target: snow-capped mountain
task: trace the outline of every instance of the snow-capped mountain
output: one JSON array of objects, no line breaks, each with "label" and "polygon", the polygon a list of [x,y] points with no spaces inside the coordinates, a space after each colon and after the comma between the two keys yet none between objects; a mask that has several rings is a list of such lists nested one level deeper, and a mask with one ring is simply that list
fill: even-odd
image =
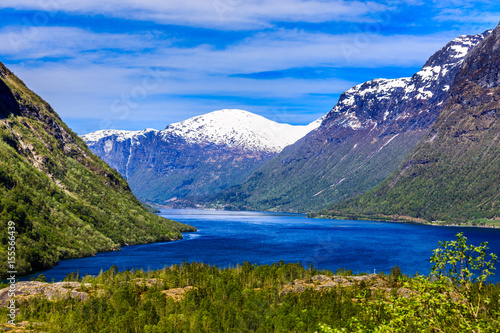
[{"label": "snow-capped mountain", "polygon": [[429,58],[421,70],[411,77],[392,79],[376,79],[357,85],[343,93],[334,107],[325,117],[320,127],[267,163],[245,182],[217,198],[218,202],[223,201],[237,209],[247,208],[260,210],[307,211],[324,208],[333,203],[338,202],[364,192],[380,183],[401,165],[414,147],[428,132],[442,111],[450,95],[450,88],[468,53],[492,32],[487,32],[473,36],[461,36],[453,40]]},{"label": "snow-capped mountain", "polygon": [[132,189],[139,197],[152,202],[164,203],[170,199],[211,193],[242,182],[259,166],[313,130],[320,126],[322,118],[306,126],[296,126],[278,123],[244,110],[223,109],[168,125],[164,130],[146,129],[141,131],[103,130],[81,136],[92,150],[127,178]]},{"label": "snow-capped mountain", "polygon": [[306,126],[296,126],[275,122],[261,116],[243,110],[231,109],[225,109],[223,110],[215,111],[205,115],[194,117],[182,122],[172,124],[160,133],[164,138],[169,134],[174,133],[185,138],[187,142],[199,144],[205,142],[212,142],[218,145],[226,145],[230,147],[239,147],[250,150],[264,151],[272,153],[278,153],[287,146],[294,143],[311,131],[317,128],[321,123],[321,118]]},{"label": "snow-capped mountain", "polygon": [[[402,166],[386,181],[367,193],[340,204],[334,205],[326,215],[337,216],[358,216],[364,219],[379,218],[386,218],[410,221],[444,221],[455,224],[470,222],[475,225],[494,224],[500,215],[499,195],[500,191],[500,142],[499,137],[500,127],[500,25],[467,54],[455,78],[443,110],[429,132],[414,148]],[[462,60],[464,52],[459,55]]]},{"label": "snow-capped mountain", "polygon": [[443,107],[442,103],[447,98],[450,87],[453,83],[455,75],[462,64],[469,50],[490,34],[491,30],[484,33],[472,36],[459,36],[433,55],[426,63],[421,70],[411,77],[394,79],[376,79],[358,85],[348,90],[342,94],[337,104],[326,117],[328,121],[328,127],[345,127],[358,130],[374,126],[382,126],[396,121],[399,125],[410,126],[415,125],[407,119],[418,117],[423,113],[427,113],[434,121]]},{"label": "snow-capped mountain", "polygon": [[294,143],[311,131],[320,126],[322,119],[317,120],[306,126],[297,126],[275,122],[247,111],[235,109],[223,109],[168,125],[164,130],[147,129],[139,131],[113,130],[102,130],[81,136],[87,143],[91,147],[104,138],[115,136],[117,142],[123,142],[130,139],[133,144],[140,144],[140,137],[146,137],[148,133],[153,133],[166,141],[172,136],[182,137],[189,144],[200,144],[211,143],[217,145],[225,145],[229,147],[237,147],[254,151],[259,151],[271,153],[279,153],[287,146]]}]

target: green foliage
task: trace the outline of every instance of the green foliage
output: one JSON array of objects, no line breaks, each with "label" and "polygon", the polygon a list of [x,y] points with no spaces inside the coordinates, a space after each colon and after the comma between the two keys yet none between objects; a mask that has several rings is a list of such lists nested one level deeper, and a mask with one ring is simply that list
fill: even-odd
[{"label": "green foliage", "polygon": [[42,274],[41,274],[36,278],[33,277],[29,279],[32,281],[45,282],[47,282],[46,279],[46,277]]},{"label": "green foliage", "polygon": [[[490,255],[491,259],[486,262],[486,254],[487,244],[483,243],[477,247],[467,244],[467,239],[459,232],[456,241],[439,242],[439,248],[435,250],[431,260],[435,264],[432,271],[431,279],[421,276],[409,279],[402,276],[400,271],[396,266],[391,271],[391,279],[397,278],[403,284],[401,288],[394,289],[389,299],[378,299],[368,298],[360,293],[358,300],[362,305],[362,312],[350,319],[347,325],[342,327],[333,327],[324,323],[319,325],[318,333],[359,332],[497,332],[500,328],[500,314],[498,310],[500,291],[500,285],[484,284],[496,261],[496,255]],[[451,265],[451,269],[445,270],[446,265]],[[474,276],[473,271],[478,271],[478,277]]]},{"label": "green foliage", "polygon": [[[424,331],[435,332],[456,332],[467,331],[476,324],[472,318],[468,316],[463,297],[459,294],[453,294],[454,289],[449,286],[444,278],[431,283],[426,277],[417,277],[405,282],[404,287],[411,294],[403,296],[390,296],[389,301],[381,300],[372,301],[360,300],[368,306],[363,308],[363,315],[373,318],[387,317],[383,320],[379,320],[376,328],[371,328],[359,321],[353,321],[349,327],[351,331],[358,332],[372,331],[377,332],[420,332]],[[491,325],[480,325],[485,328]]]},{"label": "green foliage", "polygon": [[[92,287],[84,289],[91,295],[84,301],[69,298],[53,301],[34,299],[19,303],[20,319],[40,323],[36,331],[49,332],[268,332],[478,332],[493,332],[500,329],[500,285],[486,284],[480,291],[480,308],[477,313],[470,308],[471,300],[453,286],[446,277],[431,279],[422,276],[411,278],[399,274],[397,268],[393,268],[393,275],[398,277],[400,285],[387,292],[383,286],[361,284],[317,290],[307,289],[300,293],[282,293],[283,286],[297,279],[308,279],[317,274],[332,275],[332,272],[304,269],[301,265],[280,263],[259,266],[248,263],[225,269],[194,262],[176,265],[156,271],[145,272],[141,270],[118,272],[116,266],[94,277],[88,276],[82,278],[81,283],[89,283]],[[192,286],[183,298],[176,300],[166,295],[167,290]],[[379,281],[390,283],[391,276],[379,275]],[[0,310],[1,319],[6,310]],[[77,280],[77,272],[71,278]]]},{"label": "green foliage", "polygon": [[456,234],[457,240],[453,241],[440,241],[437,249],[433,251],[433,254],[430,260],[433,264],[431,274],[439,277],[444,276],[450,278],[453,283],[460,285],[464,285],[477,282],[484,283],[493,272],[495,263],[497,262],[497,255],[493,254],[489,254],[489,260],[487,260],[487,255],[488,243],[484,242],[479,246],[475,246],[471,244],[467,244],[467,238],[461,233]]},{"label": "green foliage", "polygon": [[[462,301],[463,308],[461,312],[466,313],[473,318],[476,325],[480,318],[480,313],[484,306],[492,301],[489,298],[484,296],[483,287],[489,276],[493,274],[497,260],[497,254],[489,254],[489,260],[486,252],[488,243],[483,241],[478,247],[467,243],[467,239],[462,233],[458,233],[456,241],[440,241],[437,249],[433,251],[433,254],[430,260],[434,264],[431,271],[431,275],[443,279],[449,280],[457,293],[463,298]],[[470,330],[473,327],[468,325]]]}]

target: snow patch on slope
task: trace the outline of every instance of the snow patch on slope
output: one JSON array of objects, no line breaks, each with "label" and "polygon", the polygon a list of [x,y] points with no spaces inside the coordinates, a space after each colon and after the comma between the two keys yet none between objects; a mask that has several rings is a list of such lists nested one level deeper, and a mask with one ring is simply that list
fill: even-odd
[{"label": "snow patch on slope", "polygon": [[[449,43],[439,51],[437,53],[441,54],[441,58],[430,61],[418,72],[412,78],[386,79],[376,79],[357,85],[343,93],[338,103],[331,111],[341,115],[335,123],[340,126],[356,130],[365,129],[374,125],[375,119],[370,119],[360,120],[356,112],[359,103],[363,103],[373,104],[374,102],[387,101],[394,99],[396,95],[400,95],[396,102],[400,102],[411,99],[426,101],[432,99],[438,90],[446,92],[450,89],[450,85],[444,85],[439,88],[443,78],[452,70],[461,65],[469,51],[483,39],[491,33],[491,30],[471,37],[466,35],[458,37]],[[383,115],[383,121],[391,119],[390,114],[391,110],[386,110]],[[408,115],[399,115],[396,119],[404,118]]]}]

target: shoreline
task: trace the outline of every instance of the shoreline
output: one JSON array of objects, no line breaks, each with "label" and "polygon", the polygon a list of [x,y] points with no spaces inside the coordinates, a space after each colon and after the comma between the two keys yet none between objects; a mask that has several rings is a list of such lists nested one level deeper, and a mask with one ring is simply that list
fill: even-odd
[{"label": "shoreline", "polygon": [[[137,246],[154,244],[159,243],[168,243],[173,242],[180,241],[184,240],[184,234],[196,233],[198,230],[193,231],[180,231],[182,238],[171,238],[167,240],[159,240],[151,242],[133,244],[129,244],[125,243],[126,244],[121,245],[117,248],[115,248],[108,250],[99,251],[92,255],[86,256],[80,256],[65,258],[58,260],[54,266],[48,267],[42,270],[32,272],[28,274],[16,276],[16,280],[23,281],[30,281],[25,279],[36,278],[44,272],[53,268],[57,266],[61,261],[88,258],[94,257],[97,255],[102,253],[117,252],[121,251],[123,247]],[[5,282],[7,279],[0,279],[0,282]]]},{"label": "shoreline", "polygon": [[[496,229],[500,229],[500,225],[490,225],[486,224],[482,225],[467,223],[469,222],[459,223],[447,223],[443,221],[434,221],[430,222],[422,219],[413,218],[409,217],[404,219],[400,219],[394,218],[387,216],[387,218],[381,217],[353,216],[350,217],[344,216],[313,215],[311,216],[309,212],[307,218],[319,219],[342,220],[362,221],[369,222],[378,222],[397,223],[401,223],[423,225],[435,226],[450,227],[468,227],[479,228]],[[494,221],[500,221],[498,220],[491,220]]]},{"label": "shoreline", "polygon": [[256,210],[229,210],[222,207],[209,207],[201,205],[196,205],[196,207],[182,207],[182,208],[165,205],[158,205],[157,207],[161,209],[176,209],[180,210],[187,209],[228,212],[230,211],[253,212],[276,213],[293,214],[306,215],[307,218],[322,219],[357,221],[375,222],[408,223],[422,225],[450,227],[468,227],[494,229],[500,229],[500,219],[487,220],[490,221],[498,221],[498,225],[484,224],[472,224],[472,222],[456,223],[449,223],[442,221],[429,221],[409,216],[393,215],[394,216],[384,215],[379,215],[378,217],[358,216],[342,216],[344,215],[335,216],[323,215],[312,212],[301,213],[271,210],[260,211]]}]

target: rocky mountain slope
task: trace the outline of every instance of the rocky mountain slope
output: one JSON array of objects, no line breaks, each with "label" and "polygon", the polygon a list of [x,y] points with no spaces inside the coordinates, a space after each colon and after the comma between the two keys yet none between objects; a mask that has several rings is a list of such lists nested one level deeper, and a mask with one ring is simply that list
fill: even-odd
[{"label": "rocky mountain slope", "polygon": [[342,94],[337,105],[328,113],[319,128],[283,151],[257,171],[244,183],[209,199],[208,203],[238,209],[250,209],[301,212],[323,208],[334,202],[339,202],[365,192],[377,185],[398,169],[415,146],[428,132],[442,111],[450,93],[450,88],[468,52],[488,35],[489,31],[475,36],[459,36],[433,55],[418,73],[409,78],[393,79],[377,79],[355,86]]},{"label": "rocky mountain slope", "polygon": [[449,99],[446,103],[443,111],[430,131],[419,143],[401,168],[382,184],[366,194],[331,208],[330,215],[351,215],[368,218],[377,218],[412,219],[418,218],[429,221],[438,220],[452,222],[463,222],[473,220],[482,224],[488,219],[500,219],[500,25],[467,55],[455,79]]},{"label": "rocky mountain slope", "polygon": [[126,177],[132,189],[137,196],[148,201],[165,204],[179,198],[212,194],[242,182],[256,169],[283,150],[283,148],[293,143],[320,125],[319,120],[307,126],[295,126],[277,123],[246,111],[225,109],[198,116],[179,123],[172,124],[162,131],[150,129],[139,131],[103,130],[82,136],[92,151],[100,156],[110,165]]},{"label": "rocky mountain slope", "polygon": [[[133,195],[124,179],[89,150],[84,141],[68,128],[49,105],[29,89],[0,62],[0,228],[4,232],[0,237],[0,277],[5,277],[8,271],[17,271],[17,276],[53,266],[61,259],[93,255],[99,251],[118,250],[122,244],[133,244],[180,239],[182,231],[196,230],[191,227],[150,214]],[[8,243],[13,237],[16,243],[16,259],[12,266],[8,263]]]}]

